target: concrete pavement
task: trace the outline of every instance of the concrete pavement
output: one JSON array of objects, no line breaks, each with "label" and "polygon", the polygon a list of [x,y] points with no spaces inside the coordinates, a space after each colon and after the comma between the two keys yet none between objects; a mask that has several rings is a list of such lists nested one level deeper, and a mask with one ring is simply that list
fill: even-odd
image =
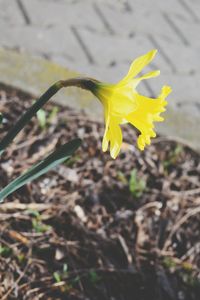
[{"label": "concrete pavement", "polygon": [[[104,80],[115,82],[121,79],[126,73],[132,60],[136,57],[156,47],[159,52],[156,58],[146,71],[154,69],[161,69],[161,74],[159,78],[146,81],[139,88],[141,92],[150,96],[158,95],[162,84],[168,84],[172,86],[173,92],[170,97],[170,109],[173,115],[169,122],[175,122],[170,130],[166,130],[167,134],[173,134],[177,124],[177,134],[186,139],[193,134],[199,124],[200,106],[199,88],[200,78],[200,41],[199,37],[200,27],[200,0],[131,0],[127,1],[107,0],[12,0],[0,0],[0,47],[16,50],[21,53],[27,53],[47,59],[75,71]],[[184,117],[180,122],[176,120],[176,113]],[[193,139],[200,138],[200,133],[195,133]]]}]

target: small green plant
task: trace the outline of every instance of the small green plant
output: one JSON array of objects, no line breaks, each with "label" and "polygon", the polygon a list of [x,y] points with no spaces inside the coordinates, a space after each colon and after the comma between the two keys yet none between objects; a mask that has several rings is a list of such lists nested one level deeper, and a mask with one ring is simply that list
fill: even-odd
[{"label": "small green plant", "polygon": [[33,211],[30,213],[33,214],[34,218],[32,220],[32,226],[35,232],[39,233],[43,233],[51,229],[51,226],[49,225],[44,224],[41,219],[41,214],[40,216],[39,212]]},{"label": "small green plant", "polygon": [[97,273],[96,271],[92,270],[89,272],[89,278],[92,284],[94,284],[98,283],[101,279],[101,278]]},{"label": "small green plant", "polygon": [[67,276],[68,274],[68,266],[65,262],[63,265],[63,275]]},{"label": "small green plant", "polygon": [[12,253],[12,249],[6,246],[1,246],[0,244],[0,256],[5,257],[9,257]]},{"label": "small green plant", "polygon": [[46,115],[47,117],[47,114],[45,110],[44,109],[40,109],[37,113],[37,117],[39,124],[41,128],[41,129],[45,129],[46,127],[47,119]]},{"label": "small green plant", "polygon": [[35,231],[35,232],[39,233],[43,233],[46,232],[51,229],[51,226],[45,224],[39,220],[37,219],[33,219],[32,222],[32,226]]},{"label": "small green plant", "polygon": [[61,274],[60,273],[56,271],[56,272],[53,273],[53,276],[56,282],[58,283],[62,281]]},{"label": "small green plant", "polygon": [[138,198],[142,195],[146,188],[146,184],[144,180],[145,179],[139,178],[139,177],[137,173],[137,170],[135,169],[133,169],[130,176],[129,185],[129,189],[131,193],[134,197]]},{"label": "small green plant", "polygon": [[54,106],[50,112],[47,118],[47,123],[48,121],[49,125],[56,116],[59,111],[59,108],[56,106]]},{"label": "small green plant", "polygon": [[128,181],[125,175],[120,171],[118,171],[117,176],[118,180],[124,184],[125,185],[129,184],[128,183]]},{"label": "small green plant", "polygon": [[65,279],[68,275],[68,266],[65,262],[63,265],[63,270],[54,272],[53,275],[54,278],[57,283],[62,281],[64,277]]},{"label": "small green plant", "polygon": [[169,155],[168,159],[164,160],[163,165],[165,169],[165,171],[168,167],[177,163],[178,159],[183,151],[183,147],[181,145],[177,145],[174,150],[169,153]]},{"label": "small green plant", "polygon": [[168,269],[175,268],[177,265],[173,258],[169,257],[170,256],[165,256],[163,259],[163,265]]},{"label": "small green plant", "polygon": [[38,110],[37,114],[37,118],[40,126],[42,130],[46,129],[47,126],[51,124],[52,120],[56,117],[57,114],[59,109],[58,108],[57,106],[54,106],[50,112],[48,113],[43,109]]},{"label": "small green plant", "polygon": [[22,254],[18,254],[17,257],[19,263],[23,263],[24,262],[26,257],[25,256],[25,255],[21,253]]}]

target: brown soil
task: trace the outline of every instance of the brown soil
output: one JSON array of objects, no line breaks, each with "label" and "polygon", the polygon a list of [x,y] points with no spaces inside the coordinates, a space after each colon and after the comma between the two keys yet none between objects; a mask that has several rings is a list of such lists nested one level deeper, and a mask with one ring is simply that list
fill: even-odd
[{"label": "brown soil", "polygon": [[[45,107],[46,115],[46,127],[42,129],[35,117],[0,158],[0,189],[19,174],[60,145],[77,136],[83,140],[82,146],[69,161],[44,176],[20,189],[4,201],[0,206],[0,299],[61,299],[116,300],[178,300],[198,300],[200,293],[200,156],[187,146],[160,136],[142,153],[135,148],[137,133],[129,127],[124,128],[124,143],[120,156],[114,161],[107,154],[102,153],[101,146],[103,131],[103,124],[92,121],[84,114],[68,108],[59,107],[49,103]],[[22,113],[33,102],[32,97],[14,89],[0,85],[0,110],[4,116],[4,121],[0,128],[0,139],[5,133]]]}]

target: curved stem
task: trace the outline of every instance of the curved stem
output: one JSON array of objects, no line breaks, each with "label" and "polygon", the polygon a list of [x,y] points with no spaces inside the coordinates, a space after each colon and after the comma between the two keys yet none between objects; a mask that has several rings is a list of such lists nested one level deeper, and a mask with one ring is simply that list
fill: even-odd
[{"label": "curved stem", "polygon": [[6,147],[13,141],[16,136],[24,127],[31,119],[44,104],[63,87],[67,87],[74,86],[82,88],[88,90],[92,91],[95,87],[95,81],[94,79],[86,78],[74,78],[66,80],[61,80],[55,83],[37,100],[19,119],[16,123],[8,132],[4,137],[0,143],[0,155],[1,155]]}]

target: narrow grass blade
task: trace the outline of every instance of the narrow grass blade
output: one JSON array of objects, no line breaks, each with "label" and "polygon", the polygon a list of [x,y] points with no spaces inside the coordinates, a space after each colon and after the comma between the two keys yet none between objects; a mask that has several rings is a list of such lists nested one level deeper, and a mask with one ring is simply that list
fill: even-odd
[{"label": "narrow grass blade", "polygon": [[6,197],[27,183],[37,178],[47,172],[51,169],[63,162],[67,159],[75,152],[80,145],[81,144],[81,140],[79,139],[75,139],[63,145],[37,164],[33,166],[23,174],[14,180],[5,187],[3,189],[0,193],[0,202],[2,202],[5,197]]}]

